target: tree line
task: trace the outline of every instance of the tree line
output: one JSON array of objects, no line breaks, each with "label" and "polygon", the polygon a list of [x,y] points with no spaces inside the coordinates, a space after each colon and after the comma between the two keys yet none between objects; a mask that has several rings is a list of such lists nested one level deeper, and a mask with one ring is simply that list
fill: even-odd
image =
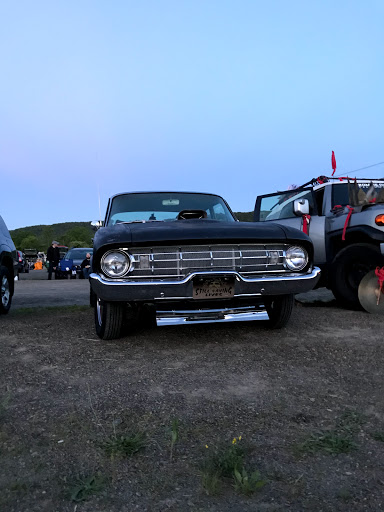
[{"label": "tree line", "polygon": [[17,249],[23,251],[26,249],[36,249],[40,251],[46,252],[53,240],[57,240],[62,245],[70,247],[92,247],[92,239],[94,235],[94,231],[89,222],[69,222],[50,225],[39,225],[20,228],[10,231],[11,236]]},{"label": "tree line", "polygon": [[[62,245],[70,247],[92,247],[92,239],[94,235],[94,231],[89,222],[68,222],[49,225],[39,225],[20,228],[10,231],[10,233],[17,249],[23,251],[26,249],[36,249],[40,251],[46,252],[53,240],[57,240]],[[236,217],[241,221],[249,222],[253,221],[253,212],[235,212]]]}]

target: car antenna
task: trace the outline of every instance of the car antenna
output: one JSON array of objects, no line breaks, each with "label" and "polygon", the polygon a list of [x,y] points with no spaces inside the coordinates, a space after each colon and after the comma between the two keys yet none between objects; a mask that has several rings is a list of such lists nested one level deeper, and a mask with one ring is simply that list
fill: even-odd
[{"label": "car antenna", "polygon": [[97,185],[98,189],[98,197],[99,213],[99,220],[101,224],[101,206],[100,195],[100,191],[99,184]]}]

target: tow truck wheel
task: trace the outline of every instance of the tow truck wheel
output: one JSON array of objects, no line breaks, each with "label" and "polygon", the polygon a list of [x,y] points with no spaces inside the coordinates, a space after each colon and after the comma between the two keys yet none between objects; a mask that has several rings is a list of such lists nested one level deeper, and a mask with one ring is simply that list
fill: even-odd
[{"label": "tow truck wheel", "polygon": [[282,328],[286,326],[289,320],[291,315],[294,302],[294,298],[292,294],[288,295],[277,296],[266,299],[265,304],[269,319],[267,322],[269,328],[274,329],[278,329]]},{"label": "tow truck wheel", "polygon": [[358,290],[360,282],[367,273],[379,266],[384,265],[384,259],[377,247],[370,244],[353,244],[340,251],[336,256],[332,264],[330,272],[330,287],[337,300],[344,306],[351,309],[362,309],[358,297]]},{"label": "tow truck wheel", "polygon": [[111,340],[121,337],[124,315],[125,306],[124,303],[103,301],[101,298],[97,298],[94,308],[95,322],[96,332],[99,337],[104,340]]}]

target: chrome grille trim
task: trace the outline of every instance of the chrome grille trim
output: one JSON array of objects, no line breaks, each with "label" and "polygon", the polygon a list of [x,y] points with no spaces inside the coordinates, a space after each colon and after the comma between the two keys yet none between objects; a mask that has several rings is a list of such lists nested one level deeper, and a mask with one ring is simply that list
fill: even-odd
[{"label": "chrome grille trim", "polygon": [[[133,270],[126,275],[124,279],[149,281],[165,279],[179,281],[184,279],[190,274],[202,272],[236,272],[247,277],[255,276],[266,273],[283,273],[290,272],[285,265],[285,254],[289,244],[266,243],[268,244],[213,244],[177,246],[167,246],[137,247],[119,249],[130,254],[134,261]],[[271,263],[271,251],[278,260],[275,264]]]}]

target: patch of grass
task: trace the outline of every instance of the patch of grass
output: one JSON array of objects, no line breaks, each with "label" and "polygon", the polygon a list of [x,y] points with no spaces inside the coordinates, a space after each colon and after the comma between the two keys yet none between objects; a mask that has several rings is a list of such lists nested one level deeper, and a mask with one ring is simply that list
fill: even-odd
[{"label": "patch of grass", "polygon": [[221,489],[222,483],[220,474],[216,471],[209,469],[205,469],[201,471],[202,485],[207,495],[214,495],[218,494]]},{"label": "patch of grass", "polygon": [[313,434],[306,440],[297,447],[299,453],[307,453],[312,454],[320,452],[337,455],[338,454],[349,453],[357,449],[357,445],[350,437],[341,435],[335,430],[331,431],[324,431]]},{"label": "patch of grass", "polygon": [[10,392],[6,393],[0,401],[0,419],[2,419],[5,414],[7,408],[10,401],[11,396]]},{"label": "patch of grass", "polygon": [[306,453],[313,454],[319,452],[335,455],[345,453],[349,453],[357,449],[358,445],[354,440],[354,438],[366,420],[365,416],[358,412],[351,410],[346,410],[337,421],[334,429],[324,430],[313,434],[303,442],[296,446],[296,450],[299,454]]},{"label": "patch of grass", "polygon": [[350,434],[354,434],[359,431],[360,427],[364,424],[366,420],[364,415],[358,412],[351,410],[346,410],[341,416],[337,423],[336,428],[337,431]]},{"label": "patch of grass", "polygon": [[345,502],[347,502],[351,500],[352,499],[352,495],[348,489],[341,489],[338,494],[338,498]]},{"label": "patch of grass", "polygon": [[36,308],[34,307],[20,308],[12,310],[12,315],[21,315],[38,314],[40,315],[45,312],[74,312],[89,311],[89,305],[69,305],[65,306],[49,306]]},{"label": "patch of grass", "polygon": [[237,492],[247,495],[250,495],[259,490],[266,484],[266,481],[262,479],[259,471],[255,471],[249,474],[244,467],[240,470],[236,469],[234,471],[234,486]]},{"label": "patch of grass", "polygon": [[105,451],[111,458],[120,457],[126,457],[131,456],[141,450],[145,448],[145,435],[143,432],[139,432],[130,436],[117,436],[115,435],[103,443],[102,444]]},{"label": "patch of grass", "polygon": [[376,432],[372,434],[372,438],[377,441],[384,442],[384,432],[382,431],[380,432]]},{"label": "patch of grass", "polygon": [[107,482],[106,478],[101,475],[101,473],[97,473],[89,476],[79,476],[75,478],[72,484],[69,488],[69,495],[71,500],[75,502],[80,502],[88,500],[92,496],[101,492],[105,487]]},{"label": "patch of grass", "polygon": [[30,486],[30,485],[24,482],[18,481],[13,482],[9,487],[10,491],[17,493],[24,493],[29,490]]}]

